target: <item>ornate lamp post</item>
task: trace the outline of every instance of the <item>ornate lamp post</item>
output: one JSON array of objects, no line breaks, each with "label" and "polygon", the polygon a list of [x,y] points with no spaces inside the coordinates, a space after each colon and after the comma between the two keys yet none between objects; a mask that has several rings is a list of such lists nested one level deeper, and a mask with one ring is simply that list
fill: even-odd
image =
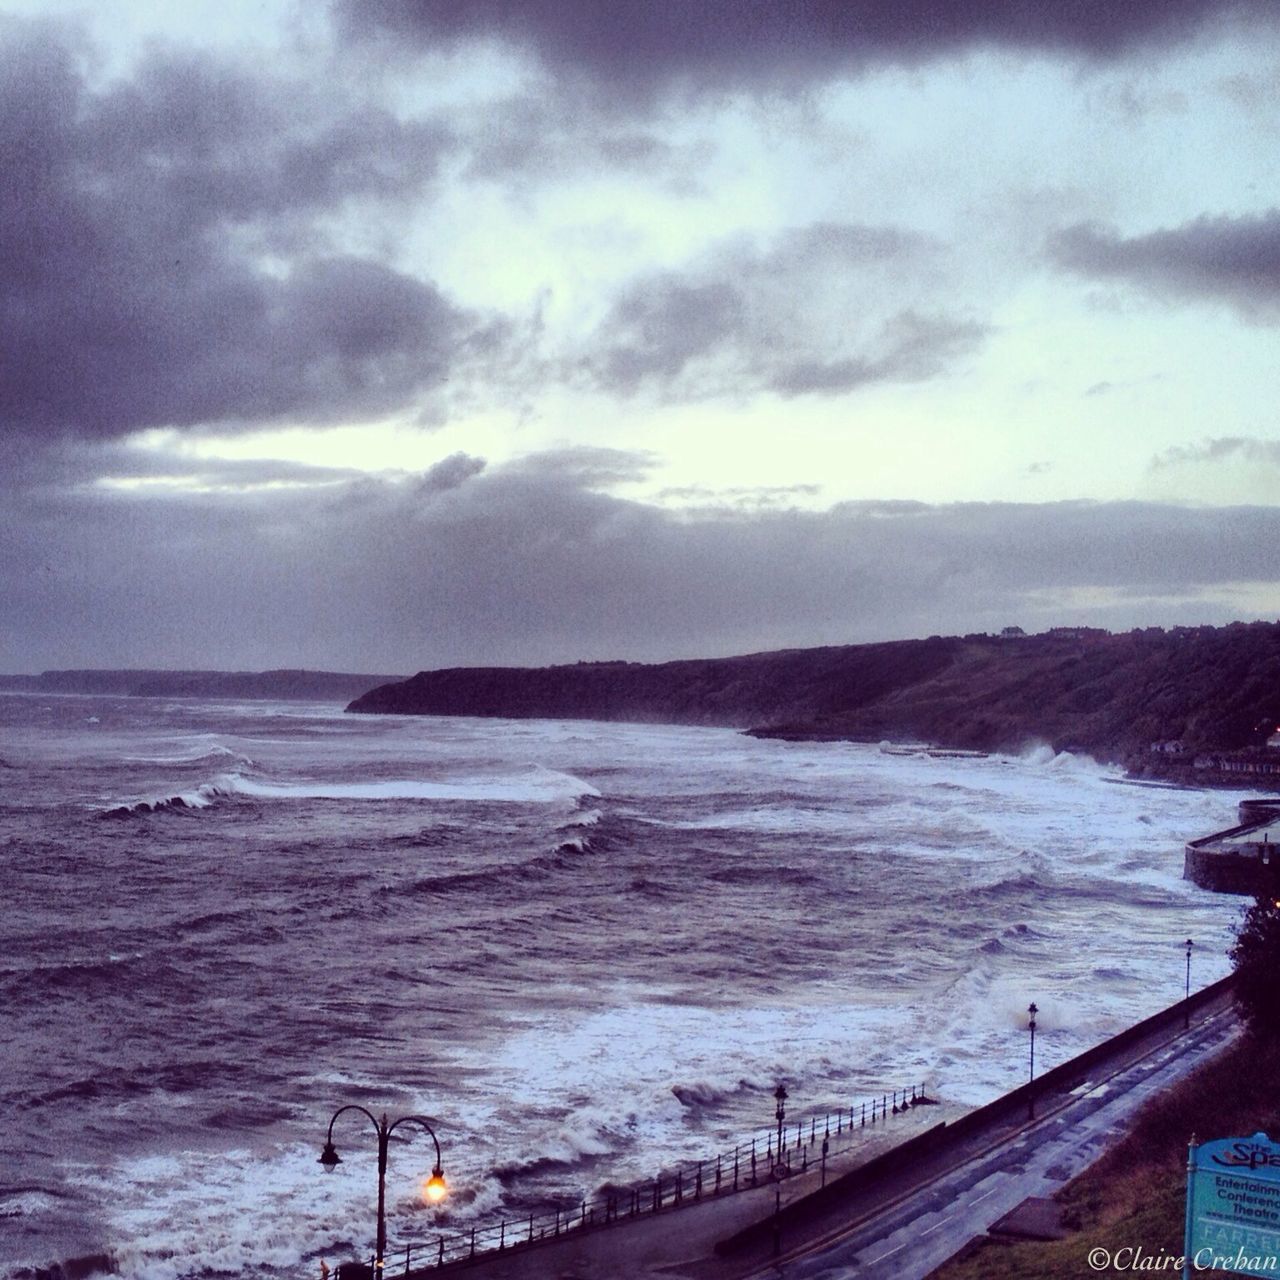
[{"label": "ornate lamp post", "polygon": [[432,1127],[425,1119],[417,1116],[405,1116],[389,1122],[385,1111],[380,1121],[370,1112],[358,1104],[349,1104],[338,1109],[330,1119],[326,1143],[318,1161],[330,1174],[341,1161],[332,1140],[334,1123],[346,1111],[357,1111],[365,1115],[374,1126],[378,1137],[378,1190],[375,1262],[375,1277],[382,1277],[386,1244],[385,1199],[385,1179],[388,1157],[388,1145],[391,1134],[401,1125],[416,1124],[427,1131],[434,1141],[436,1158],[431,1174],[424,1185],[424,1194],[429,1201],[437,1203],[447,1194],[447,1187],[442,1170],[440,1145]]},{"label": "ornate lamp post", "polygon": [[772,1172],[775,1185],[775,1209],[773,1225],[773,1250],[775,1257],[781,1253],[781,1182],[789,1173],[789,1168],[783,1158],[783,1125],[785,1114],[785,1102],[788,1096],[785,1086],[779,1083],[774,1095],[776,1102],[777,1142],[775,1163]]},{"label": "ornate lamp post", "polygon": [[[1036,1016],[1039,1011],[1036,1005],[1033,1001],[1028,1007],[1029,1020],[1028,1025],[1030,1040],[1029,1081],[1030,1086],[1034,1086],[1034,1048],[1036,1025]],[[1034,1118],[1034,1093],[1029,1092],[1029,1114]]]},{"label": "ornate lamp post", "polygon": [[1185,943],[1186,971],[1184,994],[1184,1029],[1189,1029],[1189,1002],[1191,957],[1194,944],[1192,939],[1188,938]]},{"label": "ornate lamp post", "polygon": [[780,1083],[774,1093],[776,1104],[775,1114],[777,1125],[776,1162],[780,1164],[783,1162],[783,1123],[785,1115],[785,1105],[788,1095],[784,1085]]}]

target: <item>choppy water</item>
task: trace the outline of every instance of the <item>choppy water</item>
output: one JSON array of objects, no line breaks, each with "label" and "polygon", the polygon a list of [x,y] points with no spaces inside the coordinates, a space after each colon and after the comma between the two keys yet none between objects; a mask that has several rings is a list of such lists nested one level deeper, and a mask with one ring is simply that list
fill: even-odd
[{"label": "choppy water", "polygon": [[[662,1162],[712,1151],[770,1122],[774,1083],[785,1078],[797,1114],[921,1080],[949,1099],[977,1104],[1023,1079],[1027,1003],[1041,1007],[1037,1060],[1047,1068],[1182,995],[1184,938],[1196,938],[1195,986],[1221,976],[1238,905],[1180,880],[1183,840],[1232,821],[1236,796],[1117,786],[1113,774],[1069,757],[950,761],[882,755],[872,746],[759,742],[727,731],[579,723],[345,717],[334,707],[0,695],[0,1272],[107,1249],[126,1275],[164,1280],[229,1273],[313,1275],[316,1259],[371,1247],[374,1139],[354,1122],[337,1133],[346,1164],[328,1179],[315,1163],[331,1111],[346,1101],[436,1119],[451,1183],[450,1222],[527,1212],[611,1178],[650,1176]],[[417,1142],[393,1152],[388,1197],[392,1241],[429,1235],[436,1217],[416,1196],[431,1153]]]}]

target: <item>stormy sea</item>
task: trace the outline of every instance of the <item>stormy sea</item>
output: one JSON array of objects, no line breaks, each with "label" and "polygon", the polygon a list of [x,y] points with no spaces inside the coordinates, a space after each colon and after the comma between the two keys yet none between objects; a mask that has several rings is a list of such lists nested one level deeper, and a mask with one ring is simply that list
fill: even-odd
[{"label": "stormy sea", "polygon": [[1126,785],[1116,771],[1039,747],[1019,758],[951,759],[886,754],[874,745],[761,742],[728,730],[567,722],[346,716],[338,706],[4,694],[0,699],[0,1278],[82,1254],[109,1253],[125,1277],[315,1276],[318,1260],[370,1252],[377,1138],[361,1116],[344,1116],[335,1135],[344,1164],[328,1177],[317,1162],[331,1113],[344,1103],[431,1119],[453,1191],[443,1209],[427,1208],[418,1191],[432,1158],[424,1139],[393,1148],[387,1193],[391,1242],[574,1200],[603,1181],[651,1176],[663,1163],[716,1151],[771,1123],[774,1085],[785,1080],[797,1115],[920,1082],[936,1097],[979,1104],[1025,1078],[1027,1003],[1040,1006],[1037,1061],[1046,1068],[1183,996],[1185,938],[1194,938],[1193,988],[1222,976],[1239,903],[1182,882],[1182,842],[1233,821],[1236,796]]}]

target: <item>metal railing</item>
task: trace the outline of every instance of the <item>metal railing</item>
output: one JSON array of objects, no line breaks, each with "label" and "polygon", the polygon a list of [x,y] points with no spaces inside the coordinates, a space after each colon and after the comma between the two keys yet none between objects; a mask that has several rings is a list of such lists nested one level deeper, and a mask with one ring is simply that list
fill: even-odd
[{"label": "metal railing", "polygon": [[[621,1185],[606,1183],[573,1207],[466,1228],[386,1249],[384,1276],[395,1277],[465,1262],[484,1253],[537,1246],[569,1234],[602,1228],[642,1216],[665,1212],[772,1183],[776,1178],[807,1172],[811,1164],[820,1165],[824,1184],[827,1159],[853,1147],[866,1131],[927,1100],[922,1085],[914,1085],[835,1111],[783,1121],[781,1149],[776,1128],[707,1159],[685,1162],[660,1171],[654,1178]],[[338,1280],[373,1275],[372,1258],[368,1264],[347,1263],[338,1268]]]}]

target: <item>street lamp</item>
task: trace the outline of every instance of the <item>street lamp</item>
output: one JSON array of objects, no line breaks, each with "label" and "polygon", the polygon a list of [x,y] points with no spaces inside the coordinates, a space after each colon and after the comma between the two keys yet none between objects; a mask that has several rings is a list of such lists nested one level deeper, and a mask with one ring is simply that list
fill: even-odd
[{"label": "street lamp", "polygon": [[777,1123],[777,1143],[776,1147],[777,1163],[783,1163],[783,1125],[785,1114],[785,1105],[788,1095],[784,1085],[780,1083],[774,1093],[776,1104],[775,1114]]},{"label": "street lamp", "polygon": [[1188,938],[1185,943],[1186,965],[1186,973],[1184,995],[1184,1029],[1189,1029],[1189,1002],[1191,957],[1194,944],[1192,939]]},{"label": "street lamp", "polygon": [[367,1117],[374,1126],[378,1136],[378,1186],[377,1227],[375,1257],[375,1277],[382,1277],[386,1244],[385,1201],[385,1179],[388,1157],[388,1145],[391,1134],[400,1126],[406,1124],[417,1124],[427,1131],[434,1141],[436,1158],[432,1171],[423,1188],[426,1199],[437,1204],[447,1193],[447,1186],[443,1175],[440,1146],[434,1131],[426,1120],[417,1116],[405,1116],[389,1122],[385,1111],[380,1121],[370,1112],[358,1104],[349,1104],[338,1109],[330,1119],[326,1143],[318,1160],[329,1174],[342,1162],[334,1146],[332,1138],[334,1123],[346,1111],[358,1111]]},{"label": "street lamp", "polygon": [[777,1138],[776,1158],[772,1173],[775,1185],[775,1209],[773,1225],[773,1256],[778,1256],[781,1251],[781,1182],[789,1173],[789,1169],[783,1158],[783,1125],[785,1114],[785,1102],[788,1096],[785,1086],[780,1082],[774,1093],[776,1102]]},{"label": "street lamp", "polygon": [[[1039,1011],[1036,1005],[1033,1001],[1028,1007],[1029,1020],[1028,1025],[1030,1041],[1029,1086],[1034,1086],[1034,1048],[1036,1025],[1036,1016]],[[1029,1114],[1034,1118],[1034,1097],[1033,1090],[1029,1089]]]}]

